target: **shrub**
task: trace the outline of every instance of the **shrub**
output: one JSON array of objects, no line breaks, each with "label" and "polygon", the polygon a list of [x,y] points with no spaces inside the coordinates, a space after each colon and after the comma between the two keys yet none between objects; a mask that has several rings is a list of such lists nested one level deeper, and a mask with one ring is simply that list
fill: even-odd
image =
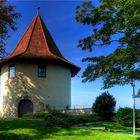
[{"label": "shrub", "polygon": [[62,127],[66,128],[70,127],[70,124],[67,120],[67,119],[69,116],[67,114],[63,113],[59,112],[61,111],[55,110],[49,110],[48,116],[47,114],[45,117],[45,125],[49,127]]},{"label": "shrub", "polygon": [[68,123],[65,119],[66,118],[60,117],[56,117],[51,114],[50,115],[49,113],[45,119],[45,125],[49,127],[62,127],[66,128],[70,127],[69,121]]},{"label": "shrub", "polygon": [[99,116],[99,119],[104,121],[108,121],[112,120],[113,116],[114,116],[116,101],[114,97],[107,92],[102,93],[100,96],[98,96],[93,104],[92,109],[93,114],[97,116],[98,118]]},{"label": "shrub", "polygon": [[56,126],[61,127],[70,127],[70,126],[82,123],[91,122],[94,120],[92,115],[91,114],[75,115],[64,113],[59,112],[61,111],[55,110],[52,110],[48,112],[50,113],[46,116],[45,121],[45,123],[47,126],[58,127]]},{"label": "shrub", "polygon": [[63,117],[63,118],[68,116],[68,114],[66,113],[62,113],[62,112],[58,110],[50,109],[48,113],[52,115],[52,116],[59,117]]},{"label": "shrub", "polygon": [[48,111],[44,112],[28,113],[23,116],[24,118],[31,119],[44,119],[45,121],[45,125],[49,127],[69,127],[73,125],[76,125],[82,123],[97,121],[97,118],[96,118],[91,114],[74,115],[73,114],[63,113],[61,111],[57,110],[55,110],[49,109]]},{"label": "shrub", "polygon": [[90,122],[98,120],[91,114],[89,114],[75,115],[71,114],[63,113],[57,110],[53,110],[51,109],[47,112],[43,112],[29,113],[24,115],[24,118],[37,119],[44,119],[45,121],[45,125],[49,127],[65,127],[63,128],[67,127],[66,128],[71,126],[74,125],[82,123]]},{"label": "shrub", "polygon": [[23,118],[36,119],[44,119],[48,114],[48,112],[37,112],[33,113],[28,113],[23,115]]},{"label": "shrub", "polygon": [[[127,108],[119,108],[114,118],[118,123],[124,126],[126,126],[131,127],[133,124],[133,109],[131,108],[125,107]],[[136,126],[139,127],[140,127],[140,110],[137,110],[136,108]]]},{"label": "shrub", "polygon": [[68,122],[69,122],[70,125],[76,125],[77,124],[91,122],[96,121],[96,118],[93,117],[93,115],[89,114],[75,115],[70,115],[70,114],[64,119]]}]

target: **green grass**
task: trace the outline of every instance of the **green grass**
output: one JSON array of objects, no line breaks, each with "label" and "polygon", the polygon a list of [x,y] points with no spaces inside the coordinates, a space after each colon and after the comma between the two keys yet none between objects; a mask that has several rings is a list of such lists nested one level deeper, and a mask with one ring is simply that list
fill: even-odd
[{"label": "green grass", "polygon": [[[120,125],[116,123],[108,122],[94,122],[90,123],[85,123],[78,126],[84,126],[91,127],[89,126],[98,127],[105,127],[111,131],[112,132],[132,132],[132,128],[128,127],[125,127]],[[140,128],[137,128],[136,130],[139,134],[140,132]]]},{"label": "green grass", "polygon": [[[17,119],[15,120],[0,120],[0,140],[46,140],[44,139],[51,140],[140,140],[140,136],[134,136],[127,134],[119,134],[111,132],[95,130],[78,129],[74,128],[67,129],[61,128],[46,128],[48,127],[44,126],[44,122],[40,120],[23,120]],[[120,129],[115,127],[115,125],[110,123],[94,123],[94,126],[96,125],[97,126],[106,125],[106,127],[110,127],[113,130]],[[126,128],[122,128],[123,130],[127,132],[130,128],[124,129]],[[92,123],[91,123],[85,124],[89,126],[93,125]]]}]

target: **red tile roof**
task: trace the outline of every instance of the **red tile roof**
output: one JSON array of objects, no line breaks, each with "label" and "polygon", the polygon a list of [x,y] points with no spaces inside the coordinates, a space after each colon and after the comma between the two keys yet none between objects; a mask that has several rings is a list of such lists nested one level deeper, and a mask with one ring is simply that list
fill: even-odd
[{"label": "red tile roof", "polygon": [[4,64],[9,62],[18,58],[34,59],[44,59],[55,60],[55,62],[58,62],[62,64],[71,69],[71,71],[73,76],[77,74],[79,72],[80,68],[77,66],[73,64],[64,58],[59,50],[56,45],[54,41],[46,27],[41,17],[40,16],[36,16],[24,34],[22,38],[19,42],[17,46],[11,54],[6,58],[0,62],[0,66],[4,65]]}]

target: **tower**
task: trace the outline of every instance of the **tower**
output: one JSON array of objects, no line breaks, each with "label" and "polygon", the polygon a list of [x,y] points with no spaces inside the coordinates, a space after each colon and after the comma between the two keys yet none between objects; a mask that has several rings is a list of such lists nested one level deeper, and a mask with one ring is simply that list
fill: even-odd
[{"label": "tower", "polygon": [[40,110],[44,108],[49,105],[51,107],[57,109],[61,109],[67,107],[71,105],[71,77],[75,76],[79,72],[80,68],[67,60],[63,56],[56,45],[53,39],[45,25],[40,15],[37,15],[33,20],[14,50],[9,56],[0,62],[1,74],[0,105],[0,111],[2,117],[20,117],[24,114],[30,112],[35,112]]}]

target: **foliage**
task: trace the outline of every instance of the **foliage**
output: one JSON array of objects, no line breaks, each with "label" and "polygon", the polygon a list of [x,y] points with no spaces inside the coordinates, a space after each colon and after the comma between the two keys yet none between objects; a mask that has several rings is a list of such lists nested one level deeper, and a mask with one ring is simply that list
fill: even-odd
[{"label": "foliage", "polygon": [[[133,123],[133,118],[132,113],[133,115],[133,109],[131,108],[125,107],[127,108],[119,108],[114,118],[115,118],[116,121],[120,124],[124,126],[126,126],[129,127],[127,126],[132,127]],[[140,110],[136,110],[136,126],[139,127],[140,127]]]},{"label": "foliage", "polygon": [[[139,18],[140,14],[140,10],[139,5],[140,7],[140,1],[138,0],[125,0],[121,1],[117,0],[109,0],[111,1],[105,0],[100,0],[100,4],[101,5],[97,6],[91,1],[87,2],[83,2],[81,6],[77,6],[76,9],[76,20],[81,23],[91,25],[93,26],[93,34],[79,42],[79,46],[83,49],[87,49],[92,50],[92,46],[101,46],[110,45],[112,41],[113,42],[117,42],[121,45],[119,46],[125,47],[133,45],[137,46],[139,42],[139,38],[140,36],[139,31],[140,25]],[[112,39],[112,35],[116,35],[114,34],[118,33],[122,34],[116,39]]]},{"label": "foliage", "polygon": [[64,113],[59,112],[61,111],[56,110],[52,110],[50,109],[47,116],[45,118],[45,125],[48,127],[62,127],[66,128],[70,127],[70,126],[69,122],[66,121],[66,117],[67,119],[68,115]]},{"label": "foliage", "polygon": [[133,112],[132,114],[133,110],[132,109],[127,107],[128,108],[119,108],[119,109],[116,114],[115,116],[115,120],[119,123],[124,126],[132,126],[133,115],[132,117]]},{"label": "foliage", "polygon": [[24,114],[23,117],[24,118],[37,119],[44,119],[48,114],[48,112],[46,111],[42,112],[28,113]]},{"label": "foliage", "polygon": [[140,48],[140,19],[139,21],[140,15],[140,0],[125,0],[121,1],[117,0],[100,0],[100,5],[95,5],[92,1],[88,2],[83,2],[82,5],[76,7],[76,20],[81,23],[91,25],[93,28],[93,33],[86,38],[80,40],[78,46],[84,50],[88,50],[92,51],[92,48],[96,46],[102,47],[109,46],[113,46],[114,41],[119,47],[112,53],[107,56],[93,57],[89,57],[83,60],[83,62],[87,62],[89,63],[86,69],[83,74],[83,82],[93,81],[100,77],[103,77],[104,88],[109,88],[115,85],[122,85],[131,83],[130,79],[139,80],[140,78],[140,68],[139,70],[140,62],[140,54],[139,56]]},{"label": "foliage", "polygon": [[[9,120],[0,120],[0,139],[3,140],[33,140],[37,139],[41,140],[43,139],[52,140],[71,140],[69,139],[76,140],[119,140],[136,140],[140,139],[140,135],[134,136],[126,134],[121,134],[104,131],[95,130],[81,129],[72,128],[68,129],[62,128],[49,128],[43,125],[42,125],[44,121],[42,120],[32,120],[14,119],[16,120],[13,119]],[[112,123],[96,123],[95,126],[104,126],[102,125],[108,126],[106,127],[112,126],[112,131],[117,128],[116,125]],[[117,126],[118,127],[117,129],[120,130],[122,129],[122,132],[132,132],[132,130],[131,128],[121,127]],[[137,132],[140,132],[140,129],[137,129]]]},{"label": "foliage", "polygon": [[86,114],[76,115],[65,113],[59,112],[61,111],[49,109],[49,111],[47,112],[40,112],[32,113],[28,113],[23,116],[23,118],[32,119],[44,119],[45,121],[45,125],[51,127],[66,127],[66,128],[77,124],[89,122],[95,121],[99,121],[97,120],[99,119],[91,114]]},{"label": "foliage", "polygon": [[[113,53],[107,56],[101,56],[97,58],[96,57],[84,59],[87,61],[92,62],[92,64],[88,66],[84,73],[83,72],[83,77],[85,77],[87,78],[83,80],[86,81],[93,81],[102,76],[103,78],[103,84],[104,84],[103,88],[110,88],[115,85],[121,85],[130,84],[132,83],[132,79],[135,80],[139,80],[140,78],[140,71],[139,67],[140,57],[138,52],[140,51],[138,47],[136,48],[132,48],[128,47],[130,48],[119,48]],[[134,66],[133,62],[135,61],[135,66]],[[137,52],[134,51],[137,50]],[[91,60],[88,60],[89,59]]]},{"label": "foliage", "polygon": [[15,12],[15,6],[11,6],[13,5],[7,3],[7,0],[0,0],[0,59],[1,59],[6,55],[6,51],[4,47],[6,39],[9,37],[9,28],[13,30],[16,30],[17,28],[16,22],[15,22],[19,17],[20,19],[20,14]]},{"label": "foliage", "polygon": [[63,119],[71,125],[69,126],[72,126],[77,125],[83,123],[91,122],[95,121],[93,122],[97,121],[97,118],[90,114],[86,114],[76,115],[69,114],[68,116]]},{"label": "foliage", "polygon": [[105,92],[103,93],[97,97],[94,103],[93,102],[92,110],[93,114],[95,114],[97,116],[102,120],[108,120],[106,121],[112,120],[113,116],[114,116],[116,101],[114,97],[107,92]]},{"label": "foliage", "polygon": [[48,114],[45,119],[45,125],[48,127],[58,127],[69,128],[70,126],[69,122],[67,122],[65,116],[66,118],[65,114],[64,117],[61,113],[61,117],[59,116],[60,114],[57,116],[51,115],[53,114]]}]

